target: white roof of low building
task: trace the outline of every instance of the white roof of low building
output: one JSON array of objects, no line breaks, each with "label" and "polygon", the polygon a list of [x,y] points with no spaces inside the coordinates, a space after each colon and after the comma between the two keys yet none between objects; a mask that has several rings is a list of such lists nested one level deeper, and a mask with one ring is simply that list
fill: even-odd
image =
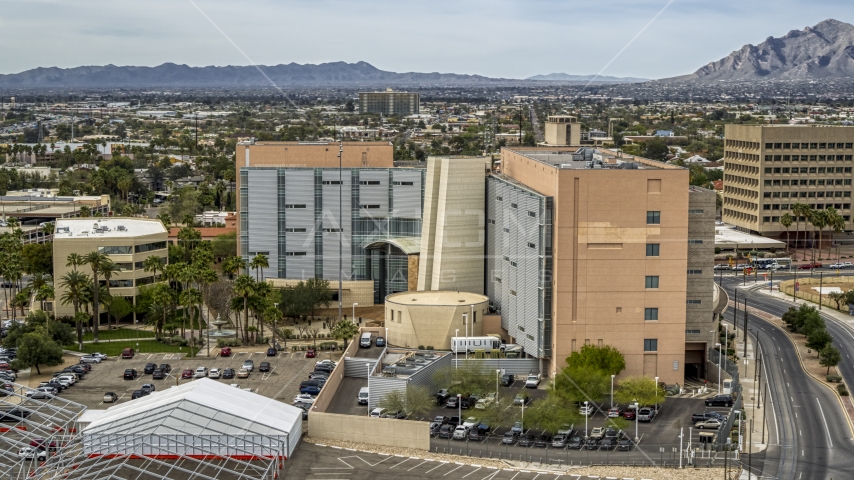
[{"label": "white roof of low building", "polygon": [[737,230],[732,225],[715,225],[715,246],[725,250],[737,248],[740,249],[785,249],[785,242]]},{"label": "white roof of low building", "polygon": [[189,435],[220,435],[226,433],[231,436],[250,435],[288,435],[294,425],[302,422],[302,410],[270,398],[226,385],[210,379],[202,378],[139,398],[107,409],[102,415],[92,415],[93,421],[81,431],[85,435],[96,434],[101,435],[132,430],[138,433],[169,435],[179,431]]},{"label": "white roof of low building", "polygon": [[129,217],[106,218],[91,217],[85,218],[58,219],[55,228],[55,237],[60,239],[84,236],[113,238],[134,237],[161,233],[166,234],[166,229],[160,221],[155,219],[127,218]]}]

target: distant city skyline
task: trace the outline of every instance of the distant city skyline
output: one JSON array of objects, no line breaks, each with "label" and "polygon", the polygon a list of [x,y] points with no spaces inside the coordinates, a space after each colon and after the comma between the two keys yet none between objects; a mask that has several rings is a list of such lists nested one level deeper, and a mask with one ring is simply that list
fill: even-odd
[{"label": "distant city skyline", "polygon": [[222,0],[150,1],[135,3],[109,3],[81,0],[71,3],[54,0],[28,1],[7,0],[0,18],[0,42],[4,47],[0,74],[16,73],[34,68],[113,64],[154,66],[167,62],[196,66],[261,64],[345,62],[364,61],[386,71],[456,73],[520,79],[540,74],[561,73],[584,75],[597,74],[626,77],[661,78],[687,74],[748,44],[758,44],[770,36],[778,37],[829,18],[850,23],[854,15],[854,3],[840,0],[723,0],[712,3],[696,0],[601,0],[597,2],[570,0],[506,0],[454,2],[437,0],[425,6],[388,1],[300,0],[280,2],[269,0],[235,3]]}]

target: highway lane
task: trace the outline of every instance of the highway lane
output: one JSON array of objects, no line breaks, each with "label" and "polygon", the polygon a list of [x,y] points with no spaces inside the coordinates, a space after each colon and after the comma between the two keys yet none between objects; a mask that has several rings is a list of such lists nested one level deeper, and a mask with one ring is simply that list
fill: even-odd
[{"label": "highway lane", "polygon": [[[768,382],[770,397],[766,403],[766,412],[770,444],[762,474],[771,478],[790,479],[814,479],[847,478],[854,469],[854,447],[847,421],[835,395],[825,387],[819,384],[803,371],[793,345],[785,333],[758,317],[750,314],[748,328],[757,335],[763,358],[763,375]],[[753,292],[739,291],[739,299],[747,292],[748,305],[778,316],[789,307],[784,302]],[[724,285],[732,299],[734,286],[739,282],[725,280]],[[731,323],[732,311],[728,311],[725,319]],[[739,324],[743,323],[743,315],[739,313]],[[848,337],[853,343],[854,337]]]}]

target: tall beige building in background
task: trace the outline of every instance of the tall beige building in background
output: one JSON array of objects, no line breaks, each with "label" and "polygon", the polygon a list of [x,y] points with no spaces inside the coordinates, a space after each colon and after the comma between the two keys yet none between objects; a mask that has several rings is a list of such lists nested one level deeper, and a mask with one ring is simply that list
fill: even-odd
[{"label": "tall beige building in background", "polygon": [[724,163],[725,169],[722,220],[748,232],[785,240],[785,229],[780,223],[781,215],[791,213],[793,203],[805,203],[819,210],[829,207],[834,207],[846,222],[846,229],[851,229],[852,182],[854,163],[854,127],[821,125],[725,125]]},{"label": "tall beige building in background", "polygon": [[[84,256],[94,251],[102,252],[119,267],[120,271],[109,279],[111,295],[124,297],[133,304],[141,286],[156,283],[153,272],[143,270],[143,262],[150,256],[161,256],[164,266],[168,259],[167,231],[160,220],[137,218],[89,218],[57,219],[53,244],[53,255],[55,286],[55,294],[54,311],[56,316],[74,316],[73,304],[63,305],[61,299],[65,293],[62,283],[63,276],[74,268],[67,266],[68,254],[75,253]],[[91,276],[92,272],[88,265],[81,265],[76,269]],[[101,277],[100,281],[102,285],[107,282]],[[162,272],[158,272],[158,277],[162,276]]]},{"label": "tall beige building in background", "polygon": [[576,146],[581,145],[581,123],[579,123],[577,117],[560,115],[553,115],[548,117],[545,123],[544,134],[545,143],[549,145],[562,146]]}]

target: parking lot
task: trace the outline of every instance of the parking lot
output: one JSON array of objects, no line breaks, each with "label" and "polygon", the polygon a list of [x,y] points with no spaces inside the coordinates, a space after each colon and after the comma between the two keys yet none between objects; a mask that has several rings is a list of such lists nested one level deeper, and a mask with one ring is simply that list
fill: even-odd
[{"label": "parking lot", "polygon": [[[111,357],[99,364],[92,364],[92,370],[74,385],[60,393],[60,397],[86,406],[91,409],[105,409],[112,405],[103,403],[104,392],[113,392],[117,394],[119,403],[130,401],[133,392],[146,383],[153,384],[159,391],[174,385],[192,381],[188,379],[180,379],[182,370],[201,367],[238,370],[246,359],[251,359],[254,363],[254,371],[245,379],[235,378],[217,380],[224,383],[237,385],[241,388],[249,388],[254,392],[290,404],[299,392],[299,385],[302,380],[307,379],[317,360],[330,357],[325,353],[315,358],[305,358],[305,352],[281,352],[274,357],[266,357],[266,346],[262,345],[255,350],[244,352],[234,352],[231,357],[195,357],[187,358],[179,354],[138,354],[132,359],[123,359]],[[142,374],[146,363],[170,364],[172,368],[170,375],[161,380],[153,380],[150,374]],[[136,369],[139,374],[136,380],[123,380],[122,376],[125,369]],[[258,372],[259,364],[265,361],[271,363],[271,372]],[[333,359],[338,356],[333,354]]]}]

